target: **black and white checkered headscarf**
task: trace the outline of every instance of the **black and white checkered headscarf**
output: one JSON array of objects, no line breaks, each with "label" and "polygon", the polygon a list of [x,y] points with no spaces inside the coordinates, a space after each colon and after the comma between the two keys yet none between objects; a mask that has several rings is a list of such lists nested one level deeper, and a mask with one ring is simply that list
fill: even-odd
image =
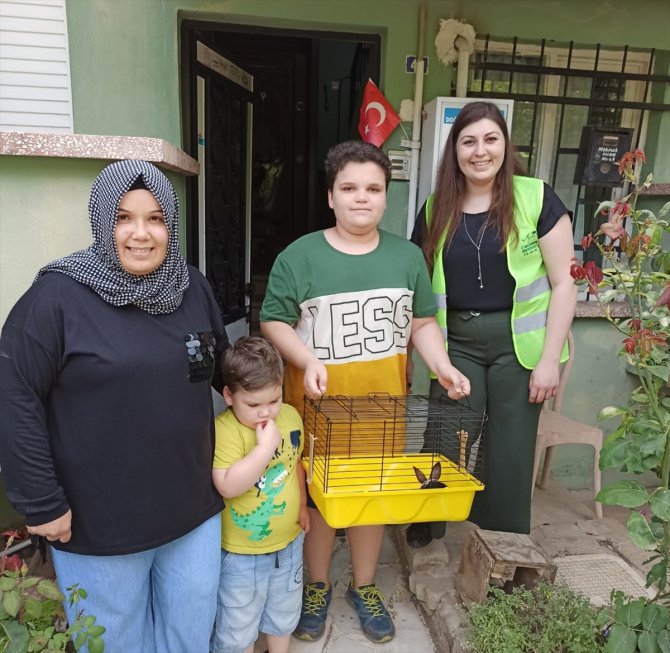
[{"label": "black and white checkered headscarf", "polygon": [[[93,235],[93,245],[48,264],[38,272],[36,279],[48,272],[61,272],[88,286],[107,302],[115,306],[132,304],[152,314],[163,314],[172,312],[178,308],[189,282],[187,266],[179,251],[178,227],[179,213],[178,200],[172,184],[160,170],[146,161],[124,160],[109,165],[100,173],[93,184],[89,201],[89,214]],[[139,177],[161,206],[169,236],[167,254],[162,264],[150,274],[139,276],[128,273],[121,265],[116,248],[114,235],[118,208],[122,198],[136,182]]]}]

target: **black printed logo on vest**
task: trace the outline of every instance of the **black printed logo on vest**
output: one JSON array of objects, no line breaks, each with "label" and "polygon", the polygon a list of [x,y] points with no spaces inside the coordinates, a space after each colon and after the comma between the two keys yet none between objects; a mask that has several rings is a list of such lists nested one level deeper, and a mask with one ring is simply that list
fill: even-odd
[{"label": "black printed logo on vest", "polygon": [[538,249],[538,244],[537,231],[533,230],[521,236],[521,252],[523,256],[527,256],[537,251]]},{"label": "black printed logo on vest", "polygon": [[210,380],[215,362],[214,352],[216,340],[212,332],[196,332],[184,336],[185,344],[187,351],[189,363],[189,379],[192,383],[208,380]]}]

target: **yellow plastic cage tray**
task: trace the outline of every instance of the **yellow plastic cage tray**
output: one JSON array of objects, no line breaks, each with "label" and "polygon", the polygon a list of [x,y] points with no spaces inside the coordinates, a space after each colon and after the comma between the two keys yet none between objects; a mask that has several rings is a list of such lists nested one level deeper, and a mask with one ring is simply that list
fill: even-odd
[{"label": "yellow plastic cage tray", "polygon": [[431,398],[421,395],[400,396],[371,395],[366,397],[330,397],[305,401],[304,421],[307,440],[303,462],[307,473],[310,495],[328,524],[335,528],[380,524],[398,524],[427,521],[461,521],[467,519],[476,493],[484,488],[482,481],[486,416],[447,398]]}]

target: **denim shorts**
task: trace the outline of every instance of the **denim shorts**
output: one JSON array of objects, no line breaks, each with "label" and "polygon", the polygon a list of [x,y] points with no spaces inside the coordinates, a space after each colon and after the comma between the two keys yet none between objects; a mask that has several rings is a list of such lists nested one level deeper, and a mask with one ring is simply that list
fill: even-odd
[{"label": "denim shorts", "polygon": [[257,639],[259,632],[276,636],[291,635],[299,620],[302,600],[303,572],[303,549],[304,533],[301,532],[288,546],[279,551],[265,554],[237,554],[222,550],[221,572],[218,595],[216,622],[210,645],[212,653],[241,653]]}]

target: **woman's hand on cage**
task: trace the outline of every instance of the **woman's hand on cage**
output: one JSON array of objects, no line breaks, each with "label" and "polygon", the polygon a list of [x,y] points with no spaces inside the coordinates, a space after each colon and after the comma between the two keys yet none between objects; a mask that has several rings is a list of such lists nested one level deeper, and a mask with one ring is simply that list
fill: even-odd
[{"label": "woman's hand on cage", "polygon": [[450,399],[454,400],[458,400],[470,395],[471,388],[469,379],[451,364],[439,366],[436,370],[439,383],[445,388]]},{"label": "woman's hand on cage", "polygon": [[316,399],[324,395],[326,391],[327,377],[327,371],[325,366],[316,358],[305,367],[304,378],[304,386],[305,392],[309,398]]}]

